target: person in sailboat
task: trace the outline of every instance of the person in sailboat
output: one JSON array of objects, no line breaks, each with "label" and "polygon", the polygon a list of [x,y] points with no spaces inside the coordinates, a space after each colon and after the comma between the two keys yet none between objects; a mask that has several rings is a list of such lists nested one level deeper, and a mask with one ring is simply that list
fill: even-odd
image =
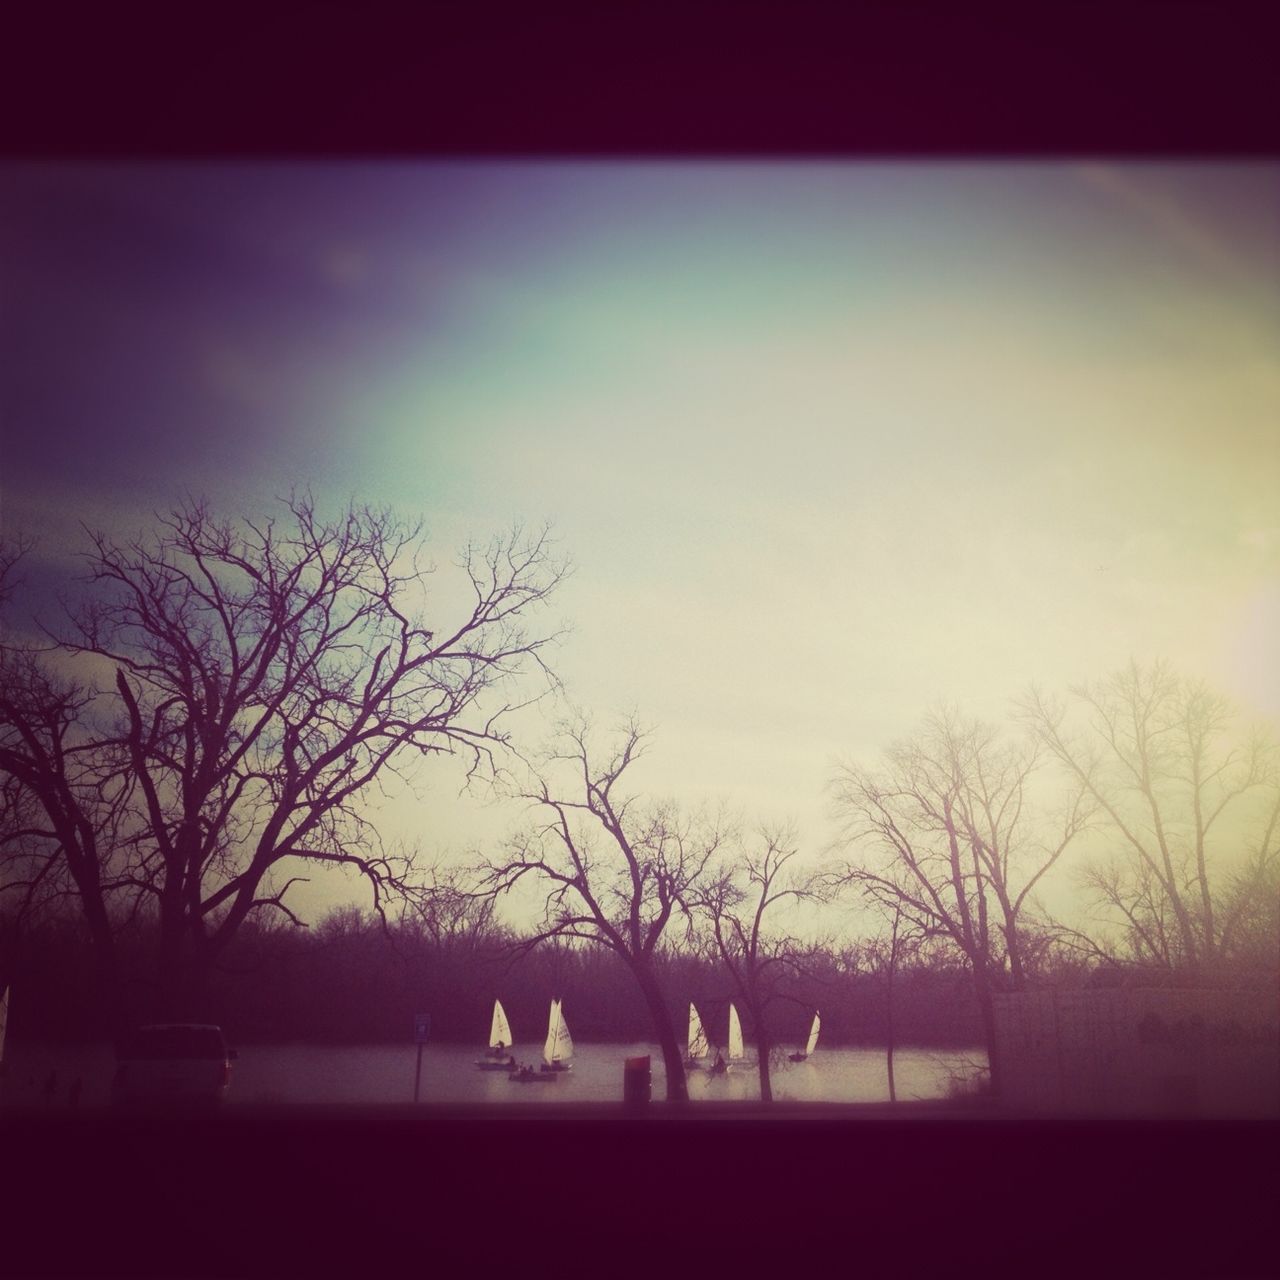
[{"label": "person in sailboat", "polygon": [[719,1074],[727,1071],[727,1066],[721,1053],[717,1051],[716,1059],[711,1069],[713,1074]]}]

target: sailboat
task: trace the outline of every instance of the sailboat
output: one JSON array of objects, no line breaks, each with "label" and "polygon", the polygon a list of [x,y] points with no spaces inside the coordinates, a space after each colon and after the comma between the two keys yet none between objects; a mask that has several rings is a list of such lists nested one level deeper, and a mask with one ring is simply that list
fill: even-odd
[{"label": "sailboat", "polygon": [[734,1004],[730,1001],[729,1008],[729,1024],[727,1061],[729,1066],[742,1064],[746,1063],[744,1045],[739,1015]]},{"label": "sailboat", "polygon": [[701,1068],[702,1060],[710,1057],[710,1047],[699,1015],[694,1004],[690,1002],[689,1013],[688,1049],[685,1067],[696,1069]]},{"label": "sailboat", "polygon": [[495,999],[489,1042],[484,1058],[476,1061],[475,1065],[482,1070],[514,1070],[516,1063],[513,1055],[509,1052],[512,1040],[510,1026],[504,1010],[499,1000]]},{"label": "sailboat", "polygon": [[561,1072],[571,1070],[570,1059],[573,1053],[573,1043],[564,1017],[561,1000],[557,999],[552,1001],[547,1037],[544,1048],[544,1061],[540,1070],[547,1072]]},{"label": "sailboat", "polygon": [[518,1070],[513,1070],[509,1078],[513,1081],[521,1083],[554,1083],[559,1073],[571,1070],[567,1059],[572,1053],[572,1041],[564,1019],[560,1001],[554,998],[551,1003],[547,1038],[544,1047],[544,1060],[538,1071],[529,1066],[523,1066]]},{"label": "sailboat", "polygon": [[790,1062],[803,1062],[814,1053],[817,1046],[820,1029],[820,1012],[815,1012],[807,1044],[805,1049],[788,1055]]}]

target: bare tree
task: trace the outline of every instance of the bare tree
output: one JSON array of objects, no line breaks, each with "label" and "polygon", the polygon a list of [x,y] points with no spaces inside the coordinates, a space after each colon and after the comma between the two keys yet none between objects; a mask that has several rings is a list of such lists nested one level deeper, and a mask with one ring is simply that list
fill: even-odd
[{"label": "bare tree", "polygon": [[122,861],[117,839],[129,824],[125,812],[130,790],[110,775],[97,741],[83,730],[83,720],[91,714],[93,696],[87,689],[50,669],[31,640],[6,637],[0,644],[0,895],[7,910],[8,927],[16,931],[47,910],[78,904],[96,952],[101,995],[111,1004],[118,994],[116,941],[111,910],[113,893],[119,889]]},{"label": "bare tree", "polygon": [[901,903],[896,901],[892,905],[882,904],[884,931],[860,945],[851,959],[853,968],[864,971],[879,981],[884,990],[886,1034],[886,1069],[889,1098],[892,1103],[897,1101],[894,1061],[896,1046],[895,1023],[895,985],[899,969],[918,951],[922,938],[919,927],[904,921]]},{"label": "bare tree", "polygon": [[1274,989],[1280,989],[1280,860],[1270,853],[1267,841],[1271,833],[1264,833],[1263,839],[1245,862],[1227,882],[1221,896],[1228,927],[1223,931],[1222,949],[1230,964],[1232,974],[1242,981],[1268,983]]},{"label": "bare tree", "polygon": [[26,857],[35,841],[47,866],[62,863],[69,873],[104,966],[112,964],[111,905],[122,900],[147,907],[158,920],[160,1004],[172,1014],[198,1000],[212,966],[247,917],[266,910],[300,923],[287,898],[308,865],[347,865],[364,875],[376,906],[416,888],[411,860],[385,851],[363,808],[365,798],[417,758],[461,753],[471,773],[497,767],[514,678],[542,664],[548,637],[526,631],[526,621],[556,585],[564,569],[552,559],[545,530],[528,537],[519,530],[461,558],[473,595],[454,622],[429,625],[423,615],[430,568],[422,564],[420,531],[383,512],[353,505],[333,521],[321,518],[309,497],[284,500],[280,520],[230,522],[191,501],[158,518],[152,535],[123,543],[92,533],[85,595],[42,651],[6,645],[5,661],[22,676],[0,694],[0,771],[35,800],[40,820],[27,832]]},{"label": "bare tree", "polygon": [[694,903],[708,923],[713,954],[725,968],[748,1013],[756,1042],[761,1101],[773,1101],[770,1069],[773,1040],[768,1026],[768,1009],[780,996],[779,979],[796,970],[804,948],[794,937],[769,930],[779,905],[815,895],[815,886],[790,874],[789,865],[797,853],[794,831],[764,828],[760,832],[757,852],[734,850],[730,862],[695,895]]},{"label": "bare tree", "polygon": [[14,537],[0,535],[0,606],[6,605],[19,584],[19,567],[24,558],[33,550],[34,542],[31,538],[21,535]]},{"label": "bare tree", "polygon": [[506,931],[497,921],[494,899],[476,895],[470,886],[466,869],[459,866],[437,866],[432,868],[422,893],[413,902],[404,902],[398,923],[400,930],[411,940],[423,940],[435,954],[446,951],[461,952],[474,957],[495,948]]},{"label": "bare tree", "polygon": [[[11,774],[0,772],[0,866],[5,871],[0,886],[3,927],[9,939],[40,903],[56,896],[66,885],[56,883],[42,860],[36,841],[37,804],[33,795]],[[35,672],[25,646],[12,636],[8,605],[18,585],[18,566],[31,548],[31,540],[0,538],[0,699],[10,700],[34,697],[38,701],[43,691],[29,689]]]},{"label": "bare tree", "polygon": [[1050,754],[1097,805],[1119,845],[1086,869],[1087,882],[1097,899],[1121,923],[1135,959],[1199,978],[1212,978],[1232,962],[1253,902],[1264,896],[1280,865],[1280,792],[1275,745],[1261,731],[1238,732],[1230,703],[1201,682],[1178,677],[1164,662],[1144,668],[1134,663],[1105,680],[1070,689],[1070,702],[1083,716],[1082,726],[1069,724],[1068,704],[1033,690],[1022,701],[1023,714]]},{"label": "bare tree", "polygon": [[842,844],[850,852],[835,881],[856,887],[890,916],[897,914],[925,939],[944,939],[962,955],[971,973],[989,1055],[993,1090],[1000,1088],[992,996],[997,989],[1022,987],[1026,981],[1025,938],[1028,930],[1048,927],[1037,919],[1033,890],[1086,825],[1090,809],[1081,792],[1074,792],[1052,824],[1033,820],[1029,792],[1038,757],[1030,743],[1005,741],[996,729],[946,709],[928,717],[919,736],[888,749],[881,771],[845,764],[832,780],[835,812],[842,825]]},{"label": "bare tree", "polygon": [[[633,720],[603,763],[593,763],[586,724],[581,720],[563,729],[542,773],[522,794],[540,817],[514,839],[502,856],[487,863],[482,872],[483,891],[500,896],[529,878],[545,893],[541,923],[520,945],[526,951],[549,939],[577,939],[607,948],[620,957],[640,988],[663,1055],[669,1101],[688,1100],[683,1058],[671,1017],[656,977],[655,956],[665,931],[678,917],[688,919],[689,903],[723,840],[719,824],[689,816],[672,803],[644,802],[620,789],[624,773],[644,751],[644,735]],[[550,770],[565,767],[575,781],[563,791],[553,790]]]}]

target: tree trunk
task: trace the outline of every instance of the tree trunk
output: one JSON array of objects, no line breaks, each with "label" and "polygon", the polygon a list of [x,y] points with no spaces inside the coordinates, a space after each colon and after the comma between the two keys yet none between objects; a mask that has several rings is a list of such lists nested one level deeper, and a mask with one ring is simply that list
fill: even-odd
[{"label": "tree trunk", "polygon": [[655,978],[647,966],[633,964],[633,969],[649,1010],[654,1030],[663,1055],[666,1080],[666,1096],[668,1102],[683,1103],[689,1101],[683,1056],[670,1015]]},{"label": "tree trunk", "polygon": [[98,867],[96,849],[91,836],[83,837],[73,823],[57,827],[88,931],[94,960],[98,990],[108,1012],[113,1035],[119,1036],[126,1030],[128,1021],[120,975],[119,956],[111,920],[108,914]]},{"label": "tree trunk", "polygon": [[892,926],[891,942],[886,973],[886,1059],[889,1099],[891,1103],[896,1102],[896,1091],[894,1071],[894,983],[898,959],[901,906],[899,905],[895,910]]},{"label": "tree trunk", "polygon": [[162,928],[159,950],[159,981],[157,1003],[158,1016],[169,1021],[204,1021],[209,1018],[208,999],[209,974],[208,965],[179,930],[170,930]]},{"label": "tree trunk", "polygon": [[1003,930],[1006,941],[1006,952],[1008,956],[1010,968],[1010,984],[1013,991],[1021,991],[1025,989],[1025,973],[1022,962],[1021,943],[1018,936],[1016,919],[1010,907],[1005,914],[1005,924]]},{"label": "tree trunk", "polygon": [[771,1041],[762,1017],[758,1009],[752,1009],[758,1055],[758,1067],[760,1086],[760,1097],[762,1102],[769,1103],[773,1101],[770,1071]]},{"label": "tree trunk", "polygon": [[1002,1073],[998,1055],[995,1016],[991,989],[984,972],[975,968],[974,977],[977,997],[983,1025],[989,1068],[989,1077],[991,1093],[996,1100],[1000,1099],[1002,1086]]},{"label": "tree trunk", "polygon": [[896,1093],[894,1069],[894,1051],[895,1047],[894,1024],[894,969],[891,963],[887,976],[886,997],[886,1034],[887,1038],[886,1061],[889,1098],[891,1103],[896,1102]]},{"label": "tree trunk", "polygon": [[158,982],[156,1000],[156,1016],[167,1021],[182,1021],[189,1015],[185,1007],[185,984],[183,978],[182,934],[169,922],[161,918],[157,963]]},{"label": "tree trunk", "polygon": [[120,976],[120,967],[115,941],[105,909],[100,900],[91,901],[82,894],[81,900],[89,930],[91,947],[94,959],[95,979],[100,997],[107,1011],[112,1037],[120,1037],[127,1031],[130,1020]]}]

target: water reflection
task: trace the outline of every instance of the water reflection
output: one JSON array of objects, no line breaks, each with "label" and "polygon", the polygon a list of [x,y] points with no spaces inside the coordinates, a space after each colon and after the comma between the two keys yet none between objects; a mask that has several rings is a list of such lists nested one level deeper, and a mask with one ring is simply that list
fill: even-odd
[{"label": "water reflection", "polygon": [[[415,1060],[414,1045],[359,1046],[242,1045],[227,1103],[391,1103],[412,1101]],[[625,1057],[651,1054],[654,1100],[666,1096],[661,1056],[653,1044],[578,1044],[571,1071],[550,1083],[520,1084],[503,1073],[476,1070],[477,1051],[472,1046],[428,1045],[423,1054],[421,1097],[427,1103],[620,1101]],[[80,1105],[106,1104],[115,1061],[109,1046],[71,1047],[10,1045],[1,1095],[6,1105],[69,1106],[71,1081],[81,1080]],[[779,1100],[835,1102],[881,1102],[889,1099],[883,1050],[823,1048],[804,1063],[779,1062],[772,1071],[774,1097]],[[895,1056],[895,1084],[899,1101],[946,1097],[952,1088],[986,1070],[982,1050],[899,1049]],[[701,1070],[687,1074],[692,1100],[753,1100],[759,1097],[759,1076],[754,1065],[714,1077]],[[51,1071],[65,1084],[46,1105],[43,1089]],[[515,1046],[516,1060],[537,1065],[540,1050]]]}]

